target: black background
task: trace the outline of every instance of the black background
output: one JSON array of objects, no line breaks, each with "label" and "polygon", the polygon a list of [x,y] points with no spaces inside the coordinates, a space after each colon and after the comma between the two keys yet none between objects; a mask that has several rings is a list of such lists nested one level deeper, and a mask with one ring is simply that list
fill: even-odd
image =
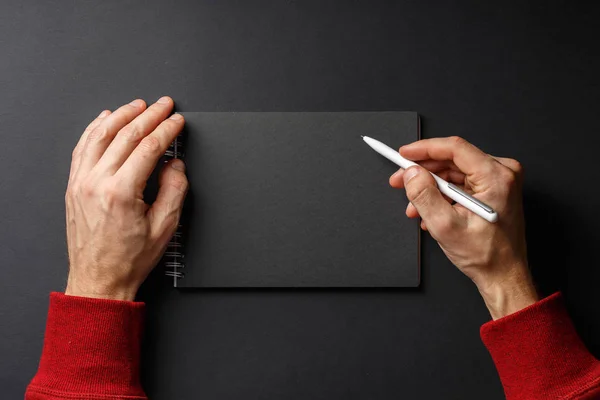
[{"label": "black background", "polygon": [[[423,116],[423,137],[461,135],[493,154],[518,158],[526,168],[526,205],[531,265],[543,293],[562,288],[579,332],[594,354],[600,355],[600,320],[597,311],[599,269],[595,266],[598,217],[596,114],[599,98],[600,59],[596,39],[600,8],[597,2],[557,1],[378,1],[71,1],[3,2],[0,8],[0,171],[1,270],[0,285],[0,383],[4,398],[21,398],[28,380],[33,376],[40,356],[49,291],[63,289],[67,270],[63,199],[71,150],[84,128],[103,108],[114,108],[138,96],[152,102],[165,93],[174,97],[179,111],[299,111],[416,110]],[[149,304],[142,379],[152,399],[230,398],[293,399],[467,399],[500,399],[503,395],[494,366],[478,335],[479,326],[490,318],[473,285],[450,265],[434,242],[424,234],[422,287],[418,290],[354,290],[176,291],[156,274],[140,294]]]}]

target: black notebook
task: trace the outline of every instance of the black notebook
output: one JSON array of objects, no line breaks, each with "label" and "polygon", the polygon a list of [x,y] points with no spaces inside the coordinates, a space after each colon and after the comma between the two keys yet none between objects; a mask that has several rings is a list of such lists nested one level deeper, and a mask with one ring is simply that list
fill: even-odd
[{"label": "black notebook", "polygon": [[183,113],[186,123],[183,136],[169,152],[168,156],[180,156],[184,153],[190,187],[180,228],[164,257],[167,272],[176,287],[412,287],[419,285],[419,222],[407,219],[404,213],[407,203],[404,191],[391,188],[387,178],[399,168],[376,153],[361,140],[361,135],[368,135],[394,148],[419,139],[419,118],[415,112],[231,112]]}]

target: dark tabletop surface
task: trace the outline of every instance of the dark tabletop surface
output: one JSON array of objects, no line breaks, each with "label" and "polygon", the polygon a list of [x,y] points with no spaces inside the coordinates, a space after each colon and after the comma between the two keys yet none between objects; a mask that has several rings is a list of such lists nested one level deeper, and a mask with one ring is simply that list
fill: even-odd
[{"label": "dark tabletop surface", "polygon": [[[35,371],[41,350],[49,291],[63,290],[67,270],[63,204],[71,150],[84,128],[103,108],[114,108],[138,96],[152,102],[164,93],[173,96],[179,111],[306,111],[415,110],[423,116],[423,137],[461,135],[493,154],[518,158],[526,169],[525,201],[531,266],[543,294],[562,289],[581,336],[594,354],[600,356],[600,324],[597,289],[600,280],[595,243],[599,239],[597,110],[599,103],[598,2],[556,1],[366,1],[62,1],[4,2],[0,5],[0,220],[2,224],[0,242],[0,386],[5,399],[19,399]],[[422,284],[418,290],[245,290],[177,291],[156,273],[139,295],[148,303],[143,365],[143,384],[152,399],[502,399],[503,393],[494,366],[479,338],[479,327],[490,318],[474,286],[450,264],[432,239],[424,234]]]}]

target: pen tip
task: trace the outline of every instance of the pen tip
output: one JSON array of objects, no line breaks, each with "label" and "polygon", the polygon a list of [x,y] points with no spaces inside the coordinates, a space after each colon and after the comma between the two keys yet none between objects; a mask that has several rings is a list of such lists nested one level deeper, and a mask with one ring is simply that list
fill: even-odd
[{"label": "pen tip", "polygon": [[366,136],[361,135],[361,138],[364,138]]}]

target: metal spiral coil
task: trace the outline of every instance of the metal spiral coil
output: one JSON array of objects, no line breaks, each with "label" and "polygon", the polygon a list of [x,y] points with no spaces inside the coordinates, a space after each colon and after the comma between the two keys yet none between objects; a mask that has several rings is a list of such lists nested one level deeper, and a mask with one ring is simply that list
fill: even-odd
[{"label": "metal spiral coil", "polygon": [[[175,233],[169,243],[163,257],[163,262],[165,269],[165,275],[173,278],[173,286],[177,288],[178,280],[184,277],[183,269],[184,265],[183,259],[184,259],[182,235],[182,226],[179,224]],[[171,145],[165,154],[166,162],[171,159],[176,158],[183,158],[183,144],[180,135]]]}]

